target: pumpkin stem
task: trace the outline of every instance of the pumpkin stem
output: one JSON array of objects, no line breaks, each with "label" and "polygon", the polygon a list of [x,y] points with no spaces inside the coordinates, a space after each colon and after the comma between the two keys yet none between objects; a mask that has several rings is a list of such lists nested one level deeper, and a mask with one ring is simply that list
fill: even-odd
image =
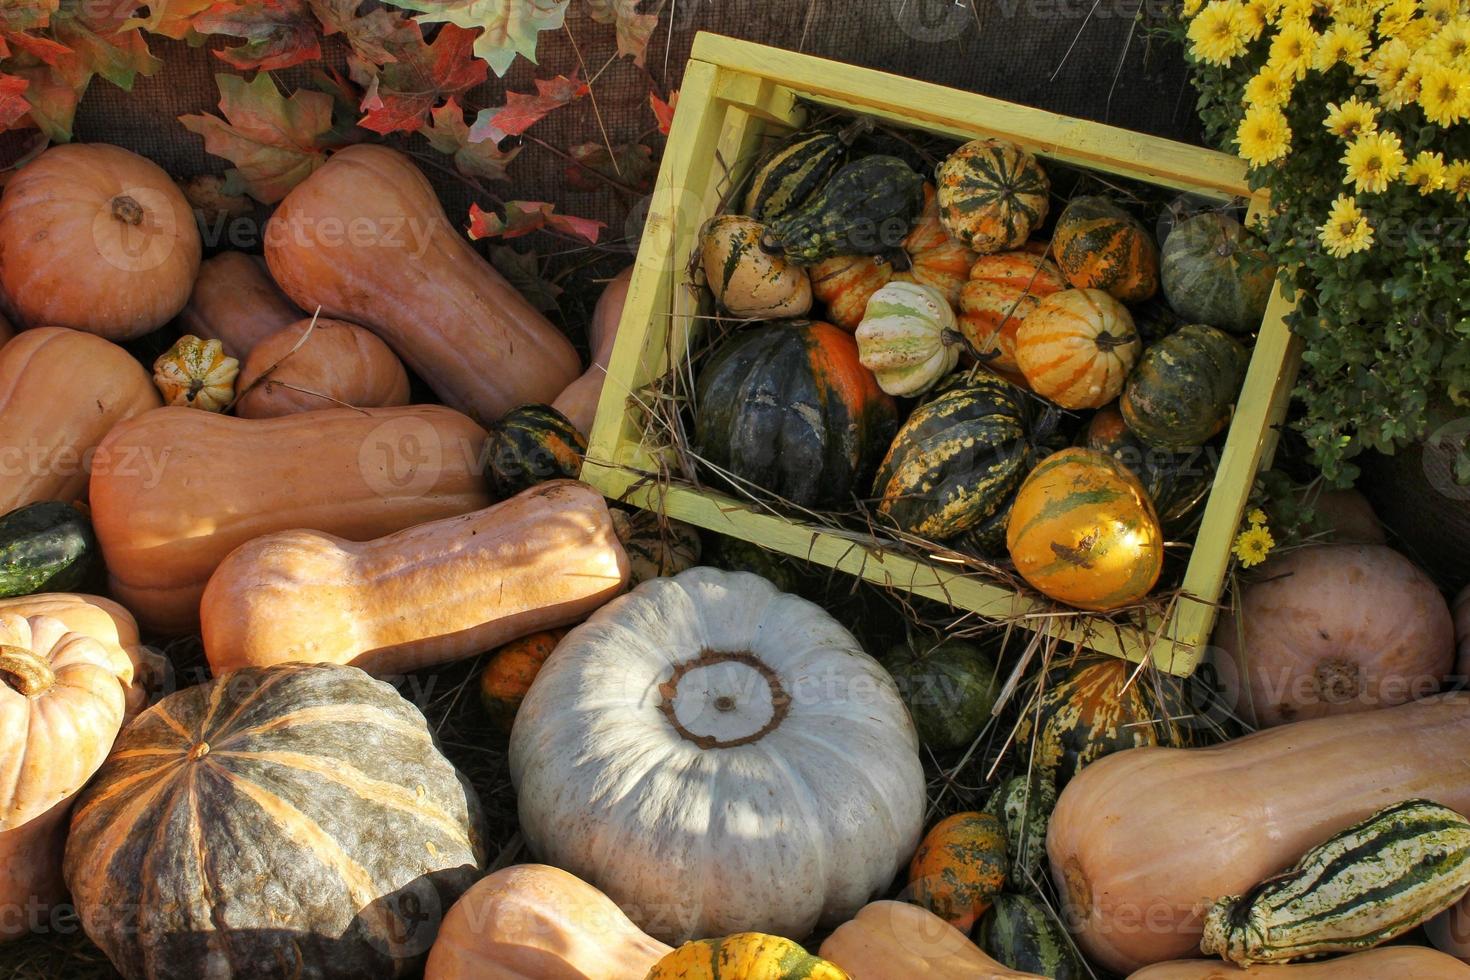
[{"label": "pumpkin stem", "polygon": [[0,678],[20,694],[29,698],[43,693],[55,684],[55,675],[48,663],[41,657],[26,648],[8,645],[0,645]]},{"label": "pumpkin stem", "polygon": [[[702,749],[731,748],[757,742],[780,726],[790,709],[791,699],[774,671],[766,664],[749,652],[724,653],[706,649],[697,658],[678,664],[668,679],[657,686],[661,699],[657,707],[678,734]],[[740,737],[725,739],[690,731],[678,717],[676,705],[680,682],[690,671],[726,662],[739,663],[752,669],[769,687],[772,716],[761,729]],[[711,703],[715,710],[722,713],[734,711],[739,705],[733,697],[721,695]]]},{"label": "pumpkin stem", "polygon": [[1109,332],[1105,331],[1098,334],[1094,339],[1099,351],[1106,353],[1118,348],[1131,344],[1137,340],[1137,333],[1126,333],[1118,337]]},{"label": "pumpkin stem", "polygon": [[145,216],[144,208],[132,197],[124,194],[114,197],[111,202],[111,211],[114,218],[132,226],[138,226],[142,224]]}]

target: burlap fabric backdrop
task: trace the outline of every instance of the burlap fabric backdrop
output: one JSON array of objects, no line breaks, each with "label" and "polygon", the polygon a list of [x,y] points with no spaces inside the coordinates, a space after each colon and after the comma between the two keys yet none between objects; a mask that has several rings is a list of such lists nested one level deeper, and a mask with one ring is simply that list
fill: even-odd
[{"label": "burlap fabric backdrop", "polygon": [[[573,0],[565,31],[541,34],[538,67],[520,58],[504,80],[493,77],[466,100],[472,108],[503,104],[505,90],[532,91],[531,78],[570,72],[584,62],[596,96],[557,111],[532,132],[559,148],[601,139],[597,112],[614,144],[636,139],[654,124],[647,99],[650,81],[666,93],[678,87],[693,38],[698,31],[712,31],[932,81],[1038,107],[1183,140],[1198,140],[1193,99],[1179,51],[1149,42],[1134,18],[1159,0],[664,0],[659,27],[648,49],[647,76],[627,59],[617,59],[613,28],[593,22],[581,0]],[[234,70],[205,50],[150,37],[150,44],[167,66],[153,77],[139,79],[130,94],[96,80],[77,115],[77,139],[114,142],[138,150],[179,176],[222,171],[228,164],[204,154],[202,140],[176,122],[181,113],[212,112],[218,98],[212,74]],[[528,146],[511,167],[512,183],[494,187],[504,198],[553,201],[561,211],[604,220],[612,243],[636,233],[636,202],[607,190],[581,191],[566,185],[565,163],[538,146]],[[452,218],[459,219],[469,202],[466,189],[451,179],[435,178]],[[343,47],[329,43],[328,62],[343,67]],[[300,72],[286,71],[278,77],[288,89],[300,80]],[[534,242],[544,251],[556,251],[561,242]],[[641,10],[655,10],[657,0],[643,0]]]}]

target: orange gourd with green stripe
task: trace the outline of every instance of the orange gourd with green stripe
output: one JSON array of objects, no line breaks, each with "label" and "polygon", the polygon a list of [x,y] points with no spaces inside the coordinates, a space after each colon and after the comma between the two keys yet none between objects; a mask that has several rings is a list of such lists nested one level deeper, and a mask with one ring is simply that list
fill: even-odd
[{"label": "orange gourd with green stripe", "polygon": [[1073,198],[1058,219],[1052,241],[1053,254],[1060,269],[1074,287],[1102,289],[1114,297],[1129,303],[1147,300],[1158,291],[1160,279],[1160,252],[1154,238],[1135,217],[1107,198],[1098,195]]},{"label": "orange gourd with green stripe", "polygon": [[982,255],[1019,248],[1045,219],[1049,206],[1050,182],[1033,155],[1005,140],[985,138],[972,141],[957,149],[940,165],[937,176],[939,213],[944,226],[953,237]]},{"label": "orange gourd with green stripe", "polygon": [[911,862],[909,874],[910,900],[960,929],[967,930],[989,910],[995,896],[1003,890],[1009,870],[1006,829],[1000,819],[985,812],[960,812],[947,817],[934,826],[923,839]]},{"label": "orange gourd with green stripe", "polygon": [[566,628],[534,632],[497,648],[480,674],[480,695],[483,705],[499,727],[508,732],[521,703],[543,664],[566,633]]},{"label": "orange gourd with green stripe", "polygon": [[1018,572],[1034,587],[1051,598],[1082,609],[1106,612],[1143,599],[1155,585],[1162,569],[1163,537],[1154,508],[1138,478],[1114,456],[1075,446],[1050,455],[1030,473],[1017,492],[1007,527],[1007,547]]},{"label": "orange gourd with green stripe", "polygon": [[689,942],[663,957],[648,973],[647,980],[851,980],[850,975],[839,967],[810,953],[798,943],[781,937],[758,933],[741,933],[730,936]]},{"label": "orange gourd with green stripe", "polygon": [[1016,332],[1016,360],[1031,389],[1066,409],[1100,408],[1118,396],[1143,349],[1127,308],[1107,294],[1096,289],[1074,289],[1058,292],[1044,299],[1025,319]]},{"label": "orange gourd with green stripe", "polygon": [[980,257],[973,265],[959,295],[958,326],[961,333],[991,369],[1008,374],[1018,373],[1020,369],[1016,357],[1016,335],[1021,325],[1045,298],[1068,287],[1058,268],[1044,256],[1025,251],[1013,251]]}]

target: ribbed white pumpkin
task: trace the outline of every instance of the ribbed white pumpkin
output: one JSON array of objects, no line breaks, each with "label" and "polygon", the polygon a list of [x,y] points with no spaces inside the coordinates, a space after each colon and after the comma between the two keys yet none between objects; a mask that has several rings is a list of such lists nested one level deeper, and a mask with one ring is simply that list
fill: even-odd
[{"label": "ribbed white pumpkin", "polygon": [[869,300],[864,317],[855,334],[861,363],[873,372],[882,390],[893,396],[911,396],[923,393],[957,366],[960,348],[946,336],[956,330],[956,315],[943,295],[931,287],[916,283],[892,282],[879,289]]},{"label": "ribbed white pumpkin", "polygon": [[803,938],[817,925],[843,922],[888,885],[919,843],[925,804],[925,784],[914,729],[892,679],[840,623],[814,604],[780,591],[760,576],[699,568],[649,581],[603,608],[565,638],[542,669],[519,710],[510,741],[510,773],[519,795],[520,825],[535,854],[603,889],[642,929],[667,942],[753,931]]}]

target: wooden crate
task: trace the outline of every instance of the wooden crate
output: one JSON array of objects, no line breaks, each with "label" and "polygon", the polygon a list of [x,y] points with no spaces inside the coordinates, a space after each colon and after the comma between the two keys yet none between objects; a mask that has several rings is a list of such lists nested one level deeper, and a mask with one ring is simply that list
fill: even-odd
[{"label": "wooden crate", "polygon": [[1011,618],[1098,651],[1138,661],[1148,657],[1171,674],[1188,675],[1203,656],[1217,613],[1236,529],[1257,471],[1268,464],[1299,363],[1298,348],[1283,321],[1291,306],[1277,287],[1267,310],[1177,601],[1142,625],[1119,625],[1103,617],[1071,614],[952,565],[912,559],[880,544],[773,514],[721,493],[657,479],[669,466],[641,429],[648,422],[639,394],[684,356],[701,309],[699,292],[690,280],[690,262],[701,227],[752,161],[764,138],[800,127],[807,103],[860,114],[963,141],[988,135],[1012,140],[1043,158],[1219,200],[1250,198],[1253,213],[1265,205],[1247,186],[1244,163],[1227,155],[905,78],[709,34],[700,34],[693,47],[589,447],[583,479],[614,498],[895,588],[925,596],[984,617]]}]

